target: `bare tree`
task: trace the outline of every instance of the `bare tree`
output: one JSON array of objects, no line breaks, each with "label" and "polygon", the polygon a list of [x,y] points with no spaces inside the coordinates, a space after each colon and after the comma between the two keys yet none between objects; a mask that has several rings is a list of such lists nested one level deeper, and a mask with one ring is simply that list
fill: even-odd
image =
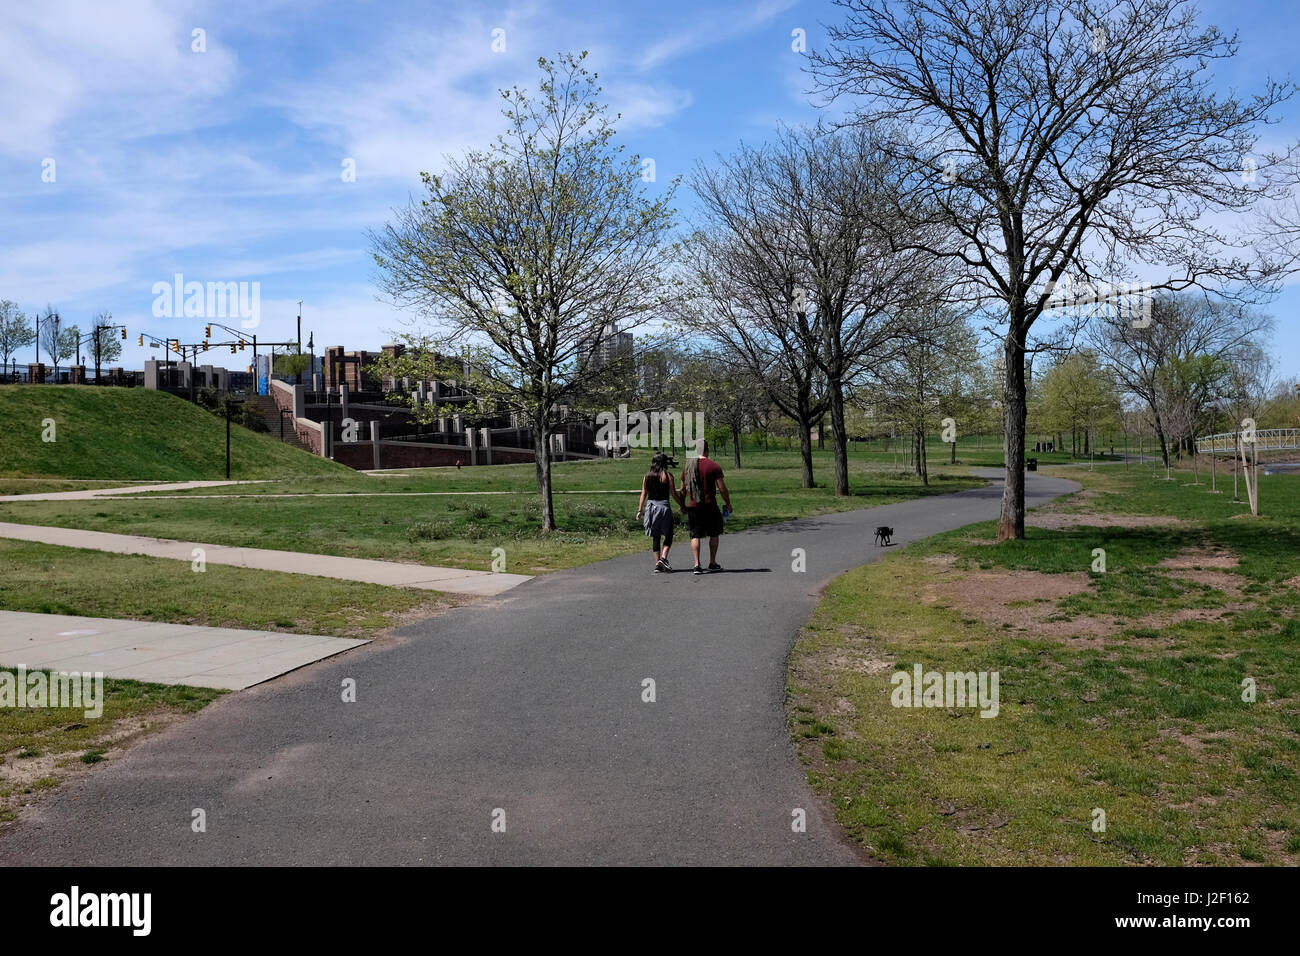
[{"label": "bare tree", "polygon": [[39,329],[39,346],[50,356],[53,367],[55,379],[57,382],[60,363],[75,356],[80,335],[79,326],[56,322],[54,310],[47,305],[46,315],[41,319]]},{"label": "bare tree", "polygon": [[631,330],[664,305],[663,250],[674,221],[670,195],[654,202],[645,196],[639,158],[621,156],[593,75],[582,67],[585,54],[538,60],[543,76],[536,96],[516,88],[503,92],[507,131],[490,151],[470,151],[461,159],[450,159],[445,175],[422,174],[428,197],[398,212],[395,220],[371,238],[383,288],[397,303],[413,308],[442,326],[442,336],[416,336],[400,374],[426,375],[437,370],[438,353],[461,351],[463,373],[477,395],[524,415],[532,427],[543,531],[555,528],[551,489],[551,437],[560,403],[620,374],[620,364],[593,361],[615,332]]},{"label": "bare tree", "polygon": [[1267,334],[1273,323],[1267,315],[1237,303],[1218,302],[1202,297],[1186,294],[1155,296],[1151,302],[1149,321],[1135,323],[1118,311],[1101,316],[1089,331],[1089,340],[1113,370],[1124,388],[1146,403],[1165,465],[1169,464],[1171,430],[1166,407],[1176,404],[1183,418],[1189,404],[1171,391],[1179,381],[1190,387],[1190,380],[1169,375],[1171,364],[1200,355],[1233,364]]},{"label": "bare tree", "polygon": [[[744,146],[713,168],[697,166],[691,182],[702,201],[707,229],[715,244],[711,267],[741,266],[727,270],[736,281],[715,283],[714,289],[738,299],[746,313],[758,312],[772,338],[796,348],[803,368],[795,381],[813,378],[825,383],[825,409],[807,414],[798,400],[782,408],[806,430],[817,424],[820,440],[825,413],[831,418],[835,494],[849,494],[844,391],[868,363],[883,361],[897,333],[895,317],[925,280],[928,263],[913,251],[900,251],[901,237],[885,235],[883,230],[907,228],[903,222],[886,214],[899,204],[886,155],[878,147],[872,129],[861,126],[836,132],[818,128],[781,129],[775,141],[760,149]],[[801,446],[811,484],[811,445],[806,439]]]},{"label": "bare tree", "polygon": [[733,167],[724,163],[720,169],[697,173],[696,190],[702,194],[713,229],[695,232],[683,251],[683,269],[690,292],[678,312],[685,327],[716,345],[731,360],[760,383],[773,406],[794,421],[799,432],[803,487],[814,487],[810,430],[828,407],[824,377],[807,344],[820,339],[820,330],[814,326],[817,315],[792,309],[800,279],[800,262],[791,244],[775,238],[785,228],[781,220],[763,206],[739,164]]},{"label": "bare tree", "polygon": [[1235,56],[1239,43],[1212,27],[1200,27],[1189,0],[871,0],[835,0],[846,12],[844,23],[830,27],[828,47],[809,56],[818,88],[831,97],[858,97],[856,117],[864,123],[899,122],[891,149],[896,170],[916,201],[899,207],[901,217],[931,213],[959,235],[954,245],[931,244],[922,236],[914,244],[965,266],[972,293],[997,303],[1003,358],[1005,484],[998,539],[1024,537],[1025,356],[1033,326],[1049,307],[1055,285],[1068,273],[1114,285],[1131,279],[1133,262],[1161,272],[1156,287],[1215,286],[1247,279],[1247,290],[1260,290],[1270,269],[1233,252],[1233,238],[1214,225],[1212,214],[1252,209],[1259,191],[1242,187],[1241,166],[1256,144],[1255,130],[1296,87],[1269,82],[1249,101],[1211,91],[1211,63]]}]

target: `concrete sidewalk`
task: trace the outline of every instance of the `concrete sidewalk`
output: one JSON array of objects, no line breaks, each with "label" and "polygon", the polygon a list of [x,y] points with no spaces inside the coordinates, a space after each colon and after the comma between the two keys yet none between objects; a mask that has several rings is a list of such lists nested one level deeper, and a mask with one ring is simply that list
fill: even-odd
[{"label": "concrete sidewalk", "polygon": [[22,612],[0,611],[0,665],[57,671],[103,673],[105,677],[238,690],[370,642],[359,639]]},{"label": "concrete sidewalk", "polygon": [[68,547],[89,549],[124,554],[138,554],[190,562],[195,559],[194,549],[201,549],[206,563],[319,576],[399,587],[423,589],[478,596],[488,596],[502,593],[530,579],[527,575],[488,572],[276,550],[235,547],[56,527],[0,522],[0,537]]},{"label": "concrete sidewalk", "polygon": [[111,488],[89,489],[73,491],[37,493],[0,496],[0,503],[19,501],[41,501],[86,500],[102,497],[152,491],[176,491],[188,489],[258,483],[263,480],[202,480],[197,481],[144,484]]}]

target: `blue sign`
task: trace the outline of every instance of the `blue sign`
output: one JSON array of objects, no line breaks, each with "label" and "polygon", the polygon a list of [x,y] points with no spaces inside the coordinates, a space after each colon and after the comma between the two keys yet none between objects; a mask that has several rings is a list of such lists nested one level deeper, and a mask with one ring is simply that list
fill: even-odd
[{"label": "blue sign", "polygon": [[259,354],[256,359],[256,371],[257,393],[260,395],[268,395],[271,370],[270,356],[266,354]]}]

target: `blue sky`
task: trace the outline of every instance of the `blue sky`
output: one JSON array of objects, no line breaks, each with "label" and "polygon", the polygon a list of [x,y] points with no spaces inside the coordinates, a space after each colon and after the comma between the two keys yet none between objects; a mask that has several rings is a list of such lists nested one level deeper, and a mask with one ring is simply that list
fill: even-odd
[{"label": "blue sky", "polygon": [[[136,368],[149,354],[134,344],[140,331],[192,340],[202,335],[202,320],[153,316],[153,286],[181,272],[187,281],[260,282],[262,340],[292,338],[298,300],[303,300],[303,335],[314,332],[316,347],[377,348],[408,316],[377,300],[365,230],[378,227],[419,188],[419,171],[440,169],[444,155],[488,144],[501,128],[499,87],[535,85],[537,56],[587,49],[613,109],[623,114],[617,128],[628,150],[655,159],[658,190],[699,160],[769,136],[778,120],[795,123],[816,119],[800,55],[791,50],[792,30],[803,29],[812,47],[840,12],[823,0],[770,0],[758,3],[658,2],[397,3],[391,2],[59,2],[8,5],[0,32],[0,293],[30,313],[50,302],[65,320],[87,328],[104,308],[131,329],[123,363]],[[1219,74],[1223,83],[1253,89],[1264,78],[1300,75],[1293,32],[1300,0],[1251,5],[1201,3],[1204,18],[1242,36],[1242,56]],[[1300,375],[1299,289],[1292,285],[1268,308],[1279,320],[1275,348],[1284,374]],[[1267,135],[1276,143],[1300,139],[1299,99]],[[505,52],[493,52],[493,29],[505,30]],[[204,30],[206,52],[193,52],[193,30]],[[41,181],[46,159],[54,159],[55,182]],[[356,182],[343,181],[343,163],[355,161]],[[683,190],[678,207],[689,213],[692,197]]]}]

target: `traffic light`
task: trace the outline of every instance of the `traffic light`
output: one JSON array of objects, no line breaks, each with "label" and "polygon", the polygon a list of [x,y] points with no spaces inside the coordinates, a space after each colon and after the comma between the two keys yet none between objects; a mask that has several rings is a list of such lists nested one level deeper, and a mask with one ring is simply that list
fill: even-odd
[{"label": "traffic light", "polygon": [[207,325],[205,328],[205,340],[211,338],[211,325]]},{"label": "traffic light", "polygon": [[230,353],[235,354],[237,350],[235,345],[231,343],[230,348]]},{"label": "traffic light", "polygon": [[173,340],[172,345],[173,351],[178,353],[182,352],[181,351],[179,340]]},{"label": "traffic light", "polygon": [[245,340],[241,338],[238,341],[238,347],[241,351],[245,349]]},{"label": "traffic light", "polygon": [[127,340],[128,336],[127,331],[124,326],[122,329],[122,340]]},{"label": "traffic light", "polygon": [[138,343],[139,347],[143,347],[144,343],[143,342],[143,334],[139,335]]}]

